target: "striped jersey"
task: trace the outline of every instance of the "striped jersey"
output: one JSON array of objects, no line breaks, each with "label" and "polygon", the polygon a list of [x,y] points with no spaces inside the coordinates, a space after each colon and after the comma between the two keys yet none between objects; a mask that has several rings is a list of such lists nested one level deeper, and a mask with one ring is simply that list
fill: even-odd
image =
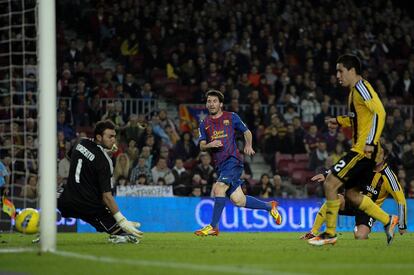
[{"label": "striped jersey", "polygon": [[404,195],[404,191],[397,178],[395,174],[387,164],[384,164],[381,171],[372,173],[372,177],[371,184],[366,186],[366,189],[362,192],[372,199],[377,205],[381,206],[386,198],[391,195],[397,203],[398,207],[399,227],[401,229],[406,229],[407,227],[406,204],[406,200]]},{"label": "striped jersey", "polygon": [[362,79],[357,82],[355,86],[351,88],[348,99],[348,115],[344,116],[338,116],[337,120],[340,125],[344,127],[351,127],[353,131],[353,147],[350,149],[358,153],[364,154],[364,149],[365,145],[371,145],[378,146],[380,138],[385,122],[386,113],[381,101],[376,93],[368,81]]},{"label": "striped jersey", "polygon": [[211,150],[215,166],[218,167],[219,165],[230,157],[234,157],[241,161],[243,161],[242,157],[237,148],[236,139],[236,130],[237,130],[243,133],[248,130],[247,126],[245,124],[236,113],[224,111],[222,115],[218,118],[214,118],[210,115],[206,117],[204,121],[200,121],[199,126],[199,141],[203,140],[209,143],[215,140],[219,140],[222,142],[223,146],[219,148],[215,148]]}]

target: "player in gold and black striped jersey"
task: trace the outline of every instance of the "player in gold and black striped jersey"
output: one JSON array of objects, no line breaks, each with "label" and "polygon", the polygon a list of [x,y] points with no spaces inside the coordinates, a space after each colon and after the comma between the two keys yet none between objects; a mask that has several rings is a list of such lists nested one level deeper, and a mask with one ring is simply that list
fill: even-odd
[{"label": "player in gold and black striped jersey", "polygon": [[[407,226],[406,200],[404,195],[404,191],[399,182],[397,177],[387,163],[381,162],[376,166],[376,170],[372,172],[366,180],[369,184],[364,187],[361,192],[369,197],[379,206],[381,206],[387,197],[391,195],[397,204],[399,223],[398,227],[401,235],[406,232]],[[355,226],[354,235],[356,239],[367,239],[375,220],[359,209],[347,201],[345,199],[343,195],[338,194],[338,198],[341,202],[339,213],[340,215],[355,216]],[[300,237],[305,240],[312,238],[316,235],[326,219],[326,201],[321,207],[317,214],[313,225],[311,231]],[[315,181],[322,182],[326,179],[324,174],[318,174],[311,179]]]},{"label": "player in gold and black striped jersey", "polygon": [[383,106],[377,94],[367,80],[364,80],[361,75],[361,64],[358,58],[353,55],[347,54],[338,58],[336,66],[337,72],[337,78],[340,84],[344,87],[349,88],[348,107],[348,115],[327,119],[328,127],[340,126],[345,127],[351,127],[353,133],[352,138],[353,145],[349,152],[330,168],[331,172],[327,177],[324,183],[324,188],[327,208],[326,215],[326,231],[308,241],[309,244],[314,245],[334,244],[337,240],[336,231],[337,217],[340,205],[340,201],[337,196],[339,187],[344,186],[346,191],[345,195],[347,199],[360,209],[383,224],[387,239],[387,243],[390,244],[394,235],[394,229],[398,221],[398,217],[389,215],[377,205],[367,196],[360,193],[359,188],[362,180],[368,176],[375,167],[375,161],[378,153],[382,150],[379,141],[384,126],[386,113]]}]

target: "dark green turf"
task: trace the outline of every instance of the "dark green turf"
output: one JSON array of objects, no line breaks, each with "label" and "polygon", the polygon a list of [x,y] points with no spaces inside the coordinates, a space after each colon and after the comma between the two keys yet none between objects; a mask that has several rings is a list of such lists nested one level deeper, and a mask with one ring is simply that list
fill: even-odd
[{"label": "dark green turf", "polygon": [[[16,271],[31,274],[220,274],[367,274],[414,274],[414,234],[410,233],[403,236],[398,235],[391,246],[386,245],[384,233],[371,234],[370,240],[362,241],[353,240],[351,233],[341,234],[336,246],[313,247],[298,239],[299,233],[223,233],[218,237],[199,238],[190,233],[147,233],[143,241],[138,245],[130,244],[115,245],[106,243],[107,236],[103,234],[79,234],[59,233],[58,238],[58,250],[95,257],[102,257],[105,262],[55,255],[48,253],[41,256],[34,252],[20,253],[0,253],[0,271]],[[33,237],[16,234],[2,234],[0,238],[0,249],[16,247],[38,247],[29,243]],[[121,263],[115,262],[122,259]]]}]

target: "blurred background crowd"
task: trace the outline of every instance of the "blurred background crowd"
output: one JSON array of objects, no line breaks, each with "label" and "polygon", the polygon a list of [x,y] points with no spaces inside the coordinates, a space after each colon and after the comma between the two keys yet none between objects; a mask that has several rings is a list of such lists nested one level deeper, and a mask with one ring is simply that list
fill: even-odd
[{"label": "blurred background crowd", "polygon": [[[237,112],[254,134],[254,148],[264,160],[268,172],[258,175],[250,168],[256,158],[246,159],[244,192],[263,197],[293,197],[322,196],[320,186],[309,182],[310,176],[325,170],[338,160],[350,146],[350,132],[345,129],[328,129],[324,122],[326,117],[346,113],[347,91],[339,86],[336,79],[335,62],[339,54],[350,53],[358,55],[363,63],[363,77],[371,83],[386,107],[387,115],[382,142],[389,152],[388,162],[396,173],[408,197],[414,197],[414,128],[413,124],[414,84],[414,19],[402,2],[385,0],[359,1],[308,0],[292,1],[173,0],[69,1],[57,1],[57,25],[58,75],[57,89],[58,185],[65,184],[69,166],[68,151],[79,138],[91,136],[94,124],[101,119],[111,119],[117,126],[118,149],[112,154],[114,162],[114,182],[116,186],[139,185],[171,185],[176,196],[209,196],[216,176],[209,154],[198,150],[198,133],[196,125],[182,123],[178,111],[179,105],[204,104],[205,91],[213,88],[224,92],[226,110]],[[0,133],[12,133],[0,136],[0,158],[10,173],[14,173],[19,195],[36,198],[37,194],[37,86],[35,58],[29,58],[21,76],[24,81],[15,80],[11,86],[1,88],[0,121],[16,118],[13,123],[0,122]],[[23,92],[16,97],[13,90]]]}]

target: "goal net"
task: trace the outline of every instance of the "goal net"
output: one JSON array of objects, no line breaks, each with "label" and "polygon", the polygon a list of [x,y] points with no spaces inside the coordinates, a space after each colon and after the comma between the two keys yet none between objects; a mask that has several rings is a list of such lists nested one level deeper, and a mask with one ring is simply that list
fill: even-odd
[{"label": "goal net", "polygon": [[[36,1],[30,0],[22,0],[20,1],[0,1],[0,126],[0,157],[2,164],[2,201],[14,203],[16,210],[29,207],[38,208],[38,203],[38,149],[37,112],[38,108],[37,81],[37,56],[36,5]],[[3,202],[0,217],[0,228],[3,232],[13,231],[13,224],[7,209]]]}]

